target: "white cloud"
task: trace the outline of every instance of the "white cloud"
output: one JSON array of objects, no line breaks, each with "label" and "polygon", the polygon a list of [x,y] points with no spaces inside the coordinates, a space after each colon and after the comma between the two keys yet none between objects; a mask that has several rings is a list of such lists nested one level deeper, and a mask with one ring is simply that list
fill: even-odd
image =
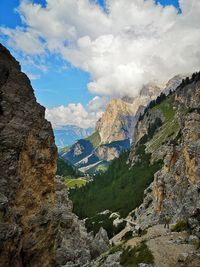
[{"label": "white cloud", "polygon": [[1,27],[0,30],[0,32],[8,37],[9,37],[9,45],[21,50],[26,54],[31,55],[35,55],[42,54],[44,51],[44,46],[39,39],[39,37],[37,33],[31,29],[30,29],[27,31],[26,31],[22,28],[11,29],[3,27]]},{"label": "white cloud", "polygon": [[179,0],[182,14],[177,14],[177,10],[172,6],[164,7],[155,4],[153,0],[107,0],[107,6],[108,12],[106,13],[97,5],[90,0],[46,0],[46,8],[27,0],[21,0],[19,11],[25,27],[14,30],[1,28],[1,31],[10,38],[10,42],[17,48],[28,54],[41,54],[48,50],[51,53],[58,53],[66,60],[90,73],[93,81],[88,85],[89,90],[96,95],[105,95],[113,97],[128,95],[136,95],[143,84],[151,81],[158,80],[162,82],[170,78],[175,74],[195,71],[200,68],[200,1],[196,0]]},{"label": "white cloud", "polygon": [[104,111],[107,105],[110,100],[110,98],[106,97],[102,97],[96,96],[89,102],[88,106],[88,110],[91,112],[102,113],[102,111]]},{"label": "white cloud", "polygon": [[[81,103],[76,103],[78,104],[71,103],[66,106],[62,105],[62,106],[55,107],[51,109],[46,109],[46,117],[52,124],[54,128],[59,128],[66,125],[74,125],[78,126],[82,128],[87,128],[94,127],[97,120],[100,116],[102,113],[102,111],[100,111],[100,107],[91,110],[89,106],[90,111],[85,109]],[[93,104],[89,105],[90,106]]]}]

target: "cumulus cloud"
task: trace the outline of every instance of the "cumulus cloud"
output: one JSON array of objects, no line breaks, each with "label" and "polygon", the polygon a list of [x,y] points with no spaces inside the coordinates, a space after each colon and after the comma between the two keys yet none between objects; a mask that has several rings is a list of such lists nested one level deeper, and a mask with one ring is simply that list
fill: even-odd
[{"label": "cumulus cloud", "polygon": [[91,112],[93,112],[101,114],[105,109],[107,105],[110,100],[110,98],[106,97],[102,97],[96,96],[89,102],[88,106],[88,110]]},{"label": "cumulus cloud", "polygon": [[46,0],[45,8],[38,4],[34,4],[28,0],[22,0],[18,11],[23,21],[24,27],[13,30],[8,28],[1,28],[0,31],[9,38],[11,43],[17,48],[28,54],[40,54],[46,51],[53,53],[57,53],[66,60],[70,62],[75,66],[87,71],[91,74],[92,80],[88,85],[88,89],[95,95],[109,96],[112,97],[128,95],[132,96],[136,95],[143,84],[157,80],[162,83],[178,73],[182,73],[195,71],[199,69],[200,65],[200,1],[196,0],[179,0],[182,12],[178,13],[174,6],[163,7],[155,4],[154,0],[107,0],[107,12],[90,0]]},{"label": "cumulus cloud", "polygon": [[15,29],[11,29],[3,27],[1,27],[0,31],[2,32],[1,33],[8,37],[9,37],[9,45],[14,47],[22,51],[26,54],[31,55],[35,55],[42,54],[44,51],[44,46],[39,39],[39,37],[37,33],[34,30],[30,29],[27,31],[26,31],[22,28],[19,27]]},{"label": "cumulus cloud", "polygon": [[[93,105],[93,101],[91,101],[88,106],[88,110],[84,108],[82,104],[80,103],[76,103],[78,104],[71,103],[66,106],[62,105],[51,109],[46,109],[46,117],[52,124],[54,128],[60,128],[65,125],[74,125],[78,126],[82,128],[92,128],[94,127],[97,120],[101,115],[102,113],[101,106],[96,107],[96,108],[92,107]],[[95,103],[98,99],[94,99]]]}]

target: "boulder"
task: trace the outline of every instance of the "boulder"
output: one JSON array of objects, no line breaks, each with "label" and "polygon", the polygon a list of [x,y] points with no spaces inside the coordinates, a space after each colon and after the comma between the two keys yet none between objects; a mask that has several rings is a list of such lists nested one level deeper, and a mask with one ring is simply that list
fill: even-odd
[{"label": "boulder", "polygon": [[181,262],[186,262],[189,256],[189,254],[187,253],[181,253],[178,258],[178,261]]},{"label": "boulder", "polygon": [[194,235],[190,235],[188,239],[188,243],[197,247],[199,246],[199,243],[200,241],[198,237]]},{"label": "boulder", "polygon": [[96,258],[97,257],[108,250],[109,248],[109,239],[106,230],[101,227],[99,231],[96,235],[94,239],[91,242],[90,251],[91,249],[91,254],[92,258]]}]

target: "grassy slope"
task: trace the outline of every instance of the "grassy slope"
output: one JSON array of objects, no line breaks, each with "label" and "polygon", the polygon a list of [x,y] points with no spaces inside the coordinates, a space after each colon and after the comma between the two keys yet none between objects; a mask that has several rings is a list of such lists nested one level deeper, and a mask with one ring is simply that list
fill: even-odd
[{"label": "grassy slope", "polygon": [[180,128],[177,120],[175,116],[177,109],[173,105],[174,101],[173,96],[170,96],[160,104],[155,106],[152,110],[155,110],[160,109],[165,117],[165,122],[153,137],[146,145],[147,149],[147,151],[152,152],[154,152],[161,147],[162,143],[163,144],[167,141],[174,139],[177,134],[178,134],[179,128]]},{"label": "grassy slope", "polygon": [[86,140],[87,140],[92,144],[94,148],[98,147],[101,141],[100,136],[98,131],[94,132],[93,134],[86,138]]},{"label": "grassy slope", "polygon": [[85,179],[81,178],[74,179],[70,178],[67,178],[66,176],[65,181],[65,185],[69,188],[74,188],[78,187],[79,188],[86,185],[87,181]]}]

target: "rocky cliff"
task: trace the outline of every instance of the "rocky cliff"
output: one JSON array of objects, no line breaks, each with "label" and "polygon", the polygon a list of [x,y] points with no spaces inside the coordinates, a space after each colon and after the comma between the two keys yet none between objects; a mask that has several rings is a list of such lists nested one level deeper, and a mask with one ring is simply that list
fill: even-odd
[{"label": "rocky cliff", "polygon": [[108,105],[106,110],[103,114],[101,118],[97,121],[96,126],[96,131],[98,131],[100,135],[101,139],[101,143],[110,143],[114,141],[124,140],[130,138],[132,134],[135,123],[134,112],[133,106],[131,104],[119,99],[113,99]]},{"label": "rocky cliff", "polygon": [[51,125],[45,118],[45,109],[37,103],[29,80],[25,74],[21,72],[20,65],[11,55],[7,49],[0,45],[0,159],[0,247],[0,267],[21,267],[27,266],[31,267],[68,266],[81,266],[90,260],[92,248],[91,244],[92,240],[88,237],[83,224],[79,222],[77,217],[72,212],[72,204],[69,200],[67,190],[61,180],[55,178],[57,155],[57,150],[54,142],[54,138]]},{"label": "rocky cliff", "polygon": [[[144,227],[161,222],[166,215],[170,217],[172,222],[177,222],[178,220],[187,221],[191,224],[195,220],[191,218],[192,210],[200,207],[200,112],[200,74],[194,74],[191,79],[187,78],[176,90],[165,99],[147,109],[137,124],[134,139],[135,141],[132,147],[130,156],[129,158],[133,165],[139,160],[136,155],[136,150],[139,145],[144,144],[146,153],[151,153],[151,162],[159,160],[163,160],[163,167],[154,176],[154,181],[145,192],[145,196],[143,204],[134,212],[135,218],[138,223]],[[196,222],[195,232],[199,235],[200,223]]]},{"label": "rocky cliff", "polygon": [[134,98],[126,97],[122,99],[113,99],[108,105],[106,109],[101,118],[97,121],[96,125],[96,129],[99,133],[101,138],[101,143],[110,143],[114,141],[118,141],[128,139],[132,139],[134,128],[138,117],[141,112],[143,112],[144,108],[149,102],[157,97],[160,93],[162,88],[153,83],[149,83],[144,85],[140,92],[138,96]]}]

